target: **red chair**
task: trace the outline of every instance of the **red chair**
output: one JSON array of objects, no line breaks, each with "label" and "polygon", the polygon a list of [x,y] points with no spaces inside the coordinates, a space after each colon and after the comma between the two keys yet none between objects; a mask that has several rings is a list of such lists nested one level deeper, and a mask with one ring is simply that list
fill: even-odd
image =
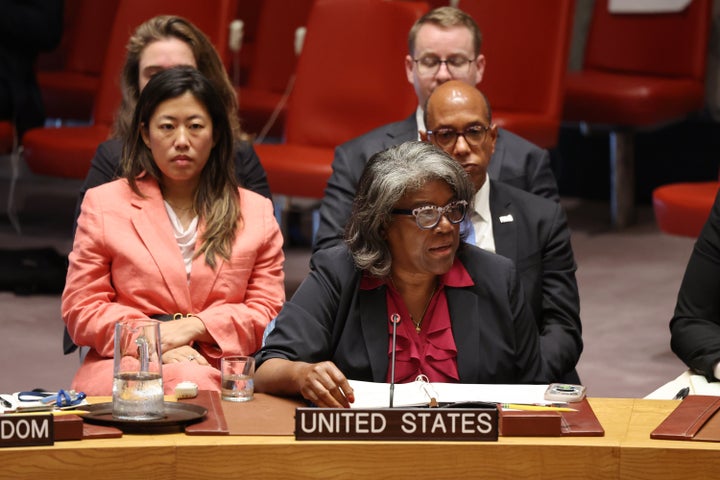
[{"label": "red chair", "polygon": [[544,148],[551,148],[557,145],[561,121],[566,74],[574,14],[574,0],[554,0],[546,3],[533,0],[497,1],[493,0],[460,0],[458,7],[473,17],[479,26],[483,36],[481,51],[486,56],[487,66],[479,87],[486,95],[491,105],[494,123]]},{"label": "red chair", "polygon": [[255,40],[258,33],[258,25],[261,11],[266,0],[239,0],[235,18],[241,20],[243,24],[242,37],[242,47],[238,53],[229,71],[232,78],[236,86],[247,84],[250,69],[253,61],[255,48]]},{"label": "red chair", "polygon": [[634,219],[634,132],[643,129],[650,129],[683,119],[703,108],[705,69],[712,4],[710,0],[693,0],[684,11],[673,13],[615,14],[608,12],[608,0],[596,0],[587,40],[583,70],[569,73],[566,82],[564,119],[570,122],[578,122],[583,127],[592,126],[610,131],[611,205],[612,224],[619,227],[629,225]]},{"label": "red chair", "polygon": [[716,181],[709,182],[692,182],[671,184],[658,187],[653,191],[653,208],[657,223],[661,231],[670,234],[697,238],[708,218],[714,203],[715,198],[720,188],[720,182]]},{"label": "red chair", "polygon": [[65,34],[69,37],[64,68],[50,71],[39,69],[37,76],[43,99],[47,118],[64,119],[91,120],[94,102],[100,83],[100,77],[110,36],[111,29],[119,0],[107,0],[100,2],[93,0],[79,0],[72,10],[65,14],[73,16],[67,24]]},{"label": "red chair", "polygon": [[327,180],[330,176],[335,146],[383,124],[402,119],[417,107],[417,100],[404,72],[403,59],[407,51],[407,33],[414,22],[430,9],[425,2],[370,0],[317,0],[310,14],[304,45],[298,62],[294,87],[289,98],[286,125],[286,144],[254,144],[267,175],[272,194],[322,199]]},{"label": "red chair", "polygon": [[85,178],[95,151],[98,144],[108,139],[110,135],[115,113],[121,102],[120,75],[125,60],[126,46],[129,36],[139,24],[154,16],[162,14],[172,14],[184,17],[191,21],[209,37],[225,61],[229,60],[228,43],[229,26],[236,9],[236,0],[214,0],[216,8],[209,8],[207,3],[190,0],[120,0],[112,30],[102,73],[98,95],[94,108],[94,124],[90,126],[30,129],[23,137],[24,159],[33,173],[50,176],[81,179]]},{"label": "red chair", "polygon": [[[283,133],[287,108],[282,102],[287,99],[286,93],[295,71],[297,60],[294,46],[296,30],[307,23],[313,0],[294,0],[290,2],[283,0],[263,0],[254,48],[253,60],[250,66],[248,84],[237,89],[239,105],[239,114],[245,131],[256,134],[261,132],[272,137],[280,137]],[[274,123],[263,132],[277,107],[278,113]]]},{"label": "red chair", "polygon": [[15,140],[15,134],[13,124],[9,121],[0,121],[0,154],[8,154],[12,152]]}]

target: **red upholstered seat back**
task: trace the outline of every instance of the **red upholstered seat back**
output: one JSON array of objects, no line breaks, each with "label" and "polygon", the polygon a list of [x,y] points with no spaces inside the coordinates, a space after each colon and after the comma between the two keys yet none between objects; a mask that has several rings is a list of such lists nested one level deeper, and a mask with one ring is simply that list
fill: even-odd
[{"label": "red upholstered seat back", "polygon": [[403,119],[417,107],[417,101],[412,86],[408,84],[404,69],[404,56],[408,53],[407,40],[408,32],[414,21],[430,9],[425,2],[370,0],[316,0],[308,21],[304,46],[297,65],[295,86],[289,100],[286,124],[286,142],[326,147],[330,148],[388,122]]},{"label": "red upholstered seat back", "polygon": [[65,70],[96,75],[101,73],[115,15],[119,0],[82,0],[76,14],[76,18],[72,25],[71,37],[69,43]]},{"label": "red upholstered seat back", "polygon": [[286,89],[288,80],[295,70],[297,59],[294,48],[295,32],[298,27],[306,25],[314,0],[264,0],[260,14],[257,34],[255,38],[255,45],[248,86],[257,89],[262,89],[282,94]]},{"label": "red upholstered seat back", "polygon": [[103,67],[100,87],[94,110],[94,119],[96,124],[112,125],[114,115],[121,102],[120,75],[125,61],[128,38],[138,25],[150,18],[162,14],[169,14],[181,16],[189,20],[207,35],[217,49],[226,65],[229,61],[229,48],[228,43],[229,25],[237,8],[237,0],[213,0],[205,2],[194,0],[121,0],[115,18]]},{"label": "red upholstered seat back", "polygon": [[498,1],[494,0],[464,0],[457,5],[476,20],[483,36],[481,51],[486,58],[486,69],[479,87],[488,97],[493,110],[520,111],[525,112],[546,113],[559,123],[561,117],[565,75],[571,35],[574,6],[574,0],[554,0],[546,2],[531,0]]},{"label": "red upholstered seat back", "polygon": [[595,69],[673,77],[686,77],[703,81],[705,68],[711,7],[711,0],[692,0],[687,8],[681,12],[675,13],[640,14],[613,14],[608,11],[608,0],[596,0],[585,52],[585,69]]}]

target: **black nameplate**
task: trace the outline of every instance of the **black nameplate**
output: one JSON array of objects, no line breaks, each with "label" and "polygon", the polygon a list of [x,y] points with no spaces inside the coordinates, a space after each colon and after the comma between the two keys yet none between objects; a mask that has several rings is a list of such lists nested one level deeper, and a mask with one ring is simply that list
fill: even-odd
[{"label": "black nameplate", "polygon": [[54,445],[54,424],[52,414],[46,415],[12,415],[0,416],[0,447]]},{"label": "black nameplate", "polygon": [[464,441],[497,441],[499,432],[498,421],[498,412],[496,408],[419,408],[353,409],[303,408],[297,408],[295,418],[295,440],[441,440]]}]

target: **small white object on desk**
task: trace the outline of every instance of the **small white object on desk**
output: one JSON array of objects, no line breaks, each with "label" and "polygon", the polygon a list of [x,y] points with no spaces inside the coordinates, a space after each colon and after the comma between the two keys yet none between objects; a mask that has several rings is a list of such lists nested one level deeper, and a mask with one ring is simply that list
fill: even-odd
[{"label": "small white object on desk", "polygon": [[175,393],[176,399],[189,398],[195,398],[198,394],[198,385],[192,382],[188,381],[184,381],[177,384],[175,388]]}]

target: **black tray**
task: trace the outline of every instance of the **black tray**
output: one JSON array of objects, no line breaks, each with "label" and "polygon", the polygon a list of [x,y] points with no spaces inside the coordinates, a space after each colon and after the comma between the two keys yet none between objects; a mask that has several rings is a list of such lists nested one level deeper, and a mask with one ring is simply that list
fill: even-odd
[{"label": "black tray", "polygon": [[145,433],[152,434],[161,433],[180,432],[184,430],[184,426],[200,420],[206,416],[208,410],[202,406],[186,403],[164,402],[165,415],[162,419],[146,420],[125,420],[117,419],[112,416],[112,402],[103,403],[83,406],[82,409],[88,412],[82,415],[85,422],[89,423],[116,427],[126,433]]}]

